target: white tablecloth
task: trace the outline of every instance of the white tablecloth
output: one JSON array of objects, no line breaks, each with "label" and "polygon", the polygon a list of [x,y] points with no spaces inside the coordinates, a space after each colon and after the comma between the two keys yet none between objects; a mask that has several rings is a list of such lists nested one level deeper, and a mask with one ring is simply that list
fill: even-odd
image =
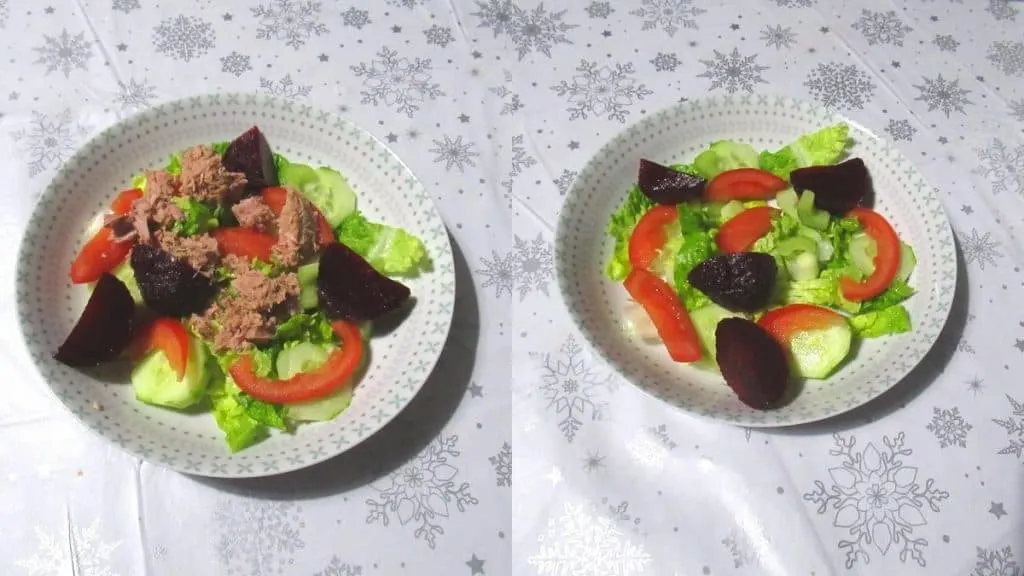
[{"label": "white tablecloth", "polygon": [[[639,0],[616,2],[505,0],[251,0],[0,0],[0,315],[0,382],[0,574],[108,576],[113,575],[638,575],[1019,574],[1024,541],[1021,481],[1024,456],[1024,312],[1019,305],[1024,263],[1018,232],[1024,215],[1024,5],[1008,0],[901,0],[893,2]],[[54,403],[20,348],[14,318],[13,251],[36,197],[57,168],[89,135],[154,102],[218,90],[265,91],[324,107],[353,119],[390,144],[430,188],[457,243],[460,296],[451,339],[435,376],[400,421],[363,449],[307,471],[262,481],[228,482],[192,478],[142,463],[93,438]],[[959,239],[964,280],[937,356],[890,395],[843,418],[784,432],[751,431],[699,421],[658,402],[617,378],[583,345],[564,312],[553,280],[552,231],[566,190],[584,161],[626,124],[674,102],[707,94],[779,93],[825,102],[898,145],[939,189]]]}]

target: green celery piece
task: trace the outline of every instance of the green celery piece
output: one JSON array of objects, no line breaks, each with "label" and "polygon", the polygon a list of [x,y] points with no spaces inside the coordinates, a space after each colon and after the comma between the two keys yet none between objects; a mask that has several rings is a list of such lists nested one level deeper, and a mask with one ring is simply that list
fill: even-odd
[{"label": "green celery piece", "polygon": [[629,273],[630,269],[628,253],[629,238],[638,221],[655,204],[640,190],[639,186],[634,185],[620,207],[611,215],[607,228],[607,234],[613,238],[615,243],[613,251],[605,267],[605,276],[614,281],[623,281]]},{"label": "green celery piece", "polygon": [[740,168],[757,167],[759,161],[757,152],[753,147],[746,143],[727,140],[720,140],[711,144],[708,149],[697,156],[691,166],[696,170],[697,174],[709,181],[719,174],[726,171]]},{"label": "green celery piece", "polygon": [[389,276],[417,276],[421,270],[429,269],[430,261],[422,240],[410,234],[406,230],[368,221],[360,212],[356,211],[345,218],[337,229],[338,239],[369,262],[380,273]]},{"label": "green celery piece", "polygon": [[908,332],[913,328],[908,310],[902,305],[896,305],[885,308],[856,315],[849,318],[849,322],[856,335],[865,338],[872,338]]},{"label": "green celery piece", "polygon": [[797,168],[818,165],[832,165],[842,158],[852,141],[849,137],[849,126],[845,123],[838,123],[812,133],[801,136],[794,142],[776,152],[764,151],[759,154],[757,166],[761,169],[770,172],[781,178],[788,180],[790,173]]},{"label": "green celery piece", "polygon": [[797,204],[797,211],[798,217],[802,224],[815,230],[822,231],[826,229],[830,221],[830,216],[828,212],[814,207],[814,200],[815,196],[814,192],[810,190],[806,190],[801,194]]}]

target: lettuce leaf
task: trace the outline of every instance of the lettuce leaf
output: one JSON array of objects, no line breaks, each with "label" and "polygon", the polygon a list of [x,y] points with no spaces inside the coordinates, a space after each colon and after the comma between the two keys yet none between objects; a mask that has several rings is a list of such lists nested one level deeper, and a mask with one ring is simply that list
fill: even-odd
[{"label": "lettuce leaf", "polygon": [[908,332],[913,328],[908,310],[902,305],[896,305],[890,307],[856,315],[849,318],[849,322],[856,335],[865,338],[871,338]]},{"label": "lettuce leaf", "polygon": [[764,151],[760,153],[757,164],[760,169],[770,172],[784,179],[788,179],[791,172],[798,168],[817,165],[830,165],[836,163],[845,153],[852,141],[849,137],[849,126],[845,123],[838,123],[812,133],[803,135],[794,142],[775,152]]},{"label": "lettuce leaf", "polygon": [[897,279],[896,278],[884,292],[873,298],[863,302],[862,311],[864,312],[875,311],[885,309],[900,303],[911,297],[916,291],[904,281]]},{"label": "lettuce leaf", "polygon": [[625,279],[630,270],[628,251],[629,238],[638,221],[655,204],[640,190],[639,186],[633,185],[622,205],[611,215],[607,229],[607,234],[613,238],[615,243],[613,251],[605,268],[605,274],[610,280],[621,281]]},{"label": "lettuce leaf", "polygon": [[345,218],[336,231],[340,241],[364,258],[380,273],[390,276],[415,276],[422,270],[427,268],[430,262],[423,242],[403,229],[388,226],[369,221],[357,210]]},{"label": "lettuce leaf", "polygon": [[183,197],[175,197],[171,201],[183,211],[183,217],[172,224],[171,231],[179,236],[187,237],[203,233],[217,227],[219,223],[212,208],[208,205],[193,198]]},{"label": "lettuce leaf", "polygon": [[691,311],[696,310],[708,304],[709,300],[705,294],[692,286],[687,278],[693,268],[714,254],[715,246],[707,229],[704,215],[701,207],[688,204],[680,204],[677,208],[679,215],[680,242],[678,248],[671,246],[671,241],[665,248],[665,252],[674,251],[673,267],[670,275],[676,291],[687,309]]}]

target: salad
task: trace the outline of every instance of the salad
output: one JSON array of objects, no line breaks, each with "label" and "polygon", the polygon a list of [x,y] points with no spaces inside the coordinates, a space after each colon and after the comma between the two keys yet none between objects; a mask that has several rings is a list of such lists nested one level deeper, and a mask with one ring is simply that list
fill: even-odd
[{"label": "salad", "polygon": [[916,260],[913,248],[901,240],[884,215],[871,208],[874,194],[870,174],[861,158],[846,158],[851,142],[848,124],[838,123],[801,137],[779,150],[758,151],[745,142],[716,141],[687,164],[666,166],[641,158],[637,181],[610,220],[607,232],[615,242],[604,275],[623,284],[630,297],[625,310],[626,326],[642,340],[663,345],[674,361],[720,371],[741,402],[763,411],[779,406],[791,395],[793,379],[825,379],[835,372],[856,350],[858,340],[909,332],[913,326],[904,302],[915,293],[910,283]]},{"label": "salad", "polygon": [[68,366],[86,368],[127,359],[131,365],[130,381],[137,401],[177,411],[211,411],[232,453],[266,438],[271,428],[290,432],[298,423],[332,420],[349,406],[353,390],[368,362],[367,346],[372,322],[407,307],[412,293],[396,277],[413,277],[430,267],[423,242],[402,229],[367,220],[357,208],[357,196],[343,175],[333,169],[290,162],[272,151],[257,126],[230,142],[201,144],[174,155],[163,169],[144,172],[133,179],[132,188],[121,192],[86,232],[87,240],[69,267],[71,281],[92,291],[82,316],[53,357]]}]

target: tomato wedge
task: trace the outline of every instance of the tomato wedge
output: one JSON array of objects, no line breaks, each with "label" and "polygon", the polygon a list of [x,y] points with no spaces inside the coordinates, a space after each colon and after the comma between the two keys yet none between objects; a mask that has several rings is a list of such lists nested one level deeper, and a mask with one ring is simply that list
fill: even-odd
[{"label": "tomato wedge", "polygon": [[777,210],[768,206],[759,206],[744,210],[724,223],[721,227],[716,237],[716,242],[719,248],[725,253],[747,251],[759,239],[769,232],[772,226],[772,217]]},{"label": "tomato wedge", "polygon": [[768,311],[756,322],[778,341],[788,345],[794,335],[802,332],[822,330],[847,324],[847,320],[841,315],[834,311],[824,307],[806,304],[791,304]]},{"label": "tomato wedge", "polygon": [[143,196],[142,190],[135,188],[132,189],[124,190],[114,199],[110,206],[112,213],[119,215],[127,215],[135,201]]},{"label": "tomato wedge", "polygon": [[706,186],[704,192],[705,199],[712,202],[727,202],[733,200],[745,201],[750,200],[768,200],[774,198],[778,192],[785,190],[788,186],[786,181],[768,172],[754,168],[741,168],[723,172],[714,177]]},{"label": "tomato wedge", "polygon": [[297,402],[311,400],[325,396],[340,388],[355,373],[363,353],[363,346],[362,334],[356,325],[342,321],[336,321],[331,324],[334,332],[341,340],[341,348],[333,352],[322,366],[313,372],[299,373],[286,380],[267,379],[256,376],[253,370],[251,355],[245,355],[228,369],[232,377],[241,390],[253,397],[266,402],[275,403]]},{"label": "tomato wedge", "polygon": [[179,320],[171,317],[158,317],[147,325],[132,343],[129,353],[132,358],[136,359],[155,349],[159,349],[163,352],[178,375],[179,380],[184,379],[188,361],[189,345],[189,336],[185,328]]},{"label": "tomato wedge", "polygon": [[631,297],[645,309],[667,349],[671,358],[677,362],[694,362],[700,360],[702,354],[699,340],[693,324],[684,306],[675,292],[667,283],[645,269],[634,266],[623,284]]},{"label": "tomato wedge", "polygon": [[[287,196],[287,190],[283,187],[268,187],[261,190],[261,195],[265,202],[273,213],[279,216],[285,204]],[[310,202],[317,220],[318,230],[318,243],[322,246],[337,241],[333,230],[319,209]]]},{"label": "tomato wedge", "polygon": [[[85,244],[71,264],[69,275],[72,282],[78,284],[95,282],[105,273],[114,269],[126,258],[131,249],[133,242],[115,242],[113,232],[108,228],[104,226]],[[130,189],[121,192],[113,201],[110,206],[111,213],[120,216],[128,214],[135,200],[142,197],[142,192],[137,189]]]},{"label": "tomato wedge", "polygon": [[632,266],[647,269],[655,259],[667,240],[666,226],[678,219],[678,211],[674,206],[660,205],[652,208],[641,217],[630,236],[629,245],[629,259]]},{"label": "tomato wedge", "polygon": [[216,228],[210,234],[217,242],[220,253],[224,255],[232,254],[239,257],[251,259],[258,259],[265,262],[271,262],[272,249],[276,242],[276,238],[271,235],[240,227]]},{"label": "tomato wedge", "polygon": [[840,278],[840,290],[846,299],[857,302],[872,298],[882,293],[893,281],[898,273],[901,263],[901,253],[900,240],[894,229],[882,215],[870,209],[864,208],[854,208],[847,215],[858,220],[868,236],[875,240],[877,247],[874,263],[875,267],[873,273],[863,281],[859,282],[847,276]]}]

